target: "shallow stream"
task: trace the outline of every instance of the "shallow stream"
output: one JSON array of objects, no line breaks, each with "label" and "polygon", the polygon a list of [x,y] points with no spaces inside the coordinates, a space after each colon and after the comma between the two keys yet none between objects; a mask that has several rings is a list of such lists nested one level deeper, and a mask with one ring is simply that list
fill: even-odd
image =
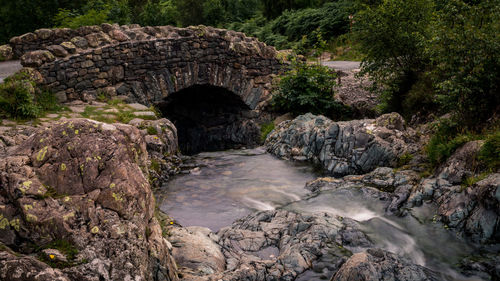
[{"label": "shallow stream", "polygon": [[[171,180],[156,194],[161,203],[160,208],[183,226],[205,226],[215,232],[236,220],[256,211],[276,209],[280,208],[301,213],[325,212],[354,219],[360,223],[362,229],[376,246],[409,258],[413,262],[452,276],[453,280],[481,280],[476,278],[465,278],[455,273],[454,266],[464,257],[473,253],[475,249],[456,237],[453,232],[445,229],[442,224],[432,222],[433,208],[428,206],[413,209],[412,214],[404,217],[389,216],[384,211],[384,204],[380,200],[365,196],[357,189],[340,189],[313,194],[304,188],[305,183],[321,175],[309,165],[280,160],[266,153],[263,148],[203,153],[194,156],[187,161],[195,167],[188,174],[180,175]],[[321,275],[310,272],[306,274],[308,280],[319,280]]]}]

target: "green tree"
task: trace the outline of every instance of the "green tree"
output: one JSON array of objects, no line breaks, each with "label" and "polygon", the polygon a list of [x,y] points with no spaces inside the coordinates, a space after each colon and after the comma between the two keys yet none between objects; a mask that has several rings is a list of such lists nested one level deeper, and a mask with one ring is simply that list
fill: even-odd
[{"label": "green tree", "polygon": [[435,67],[433,72],[438,90],[437,98],[443,108],[456,113],[456,117],[464,124],[471,128],[477,127],[499,109],[500,101],[500,0],[484,0],[469,4],[460,0],[449,0],[438,13],[432,29],[433,35],[428,48],[429,55]]},{"label": "green tree", "polygon": [[362,10],[356,14],[354,27],[355,31],[355,39],[359,44],[361,52],[366,55],[362,63],[363,72],[370,74],[378,86],[383,89],[383,111],[401,111],[406,96],[418,80],[420,75],[425,71],[429,60],[425,52],[425,43],[429,37],[428,25],[431,21],[434,5],[432,0],[415,0],[411,1],[401,0],[384,0],[379,6],[364,5]]},{"label": "green tree", "polygon": [[157,1],[151,0],[147,2],[138,18],[138,23],[143,26],[148,26],[171,25],[176,25],[178,16],[177,10],[172,1],[171,0],[161,1]]},{"label": "green tree", "polygon": [[203,8],[206,0],[175,0],[175,4],[177,8],[179,15],[179,22],[182,26],[186,26],[203,24],[204,20],[203,16],[204,16]]},{"label": "green tree", "polygon": [[278,83],[274,93],[272,102],[275,109],[284,112],[291,112],[296,115],[310,112],[316,114],[321,114],[334,119],[342,119],[346,117],[350,114],[350,109],[335,100],[333,88],[336,84],[336,73],[327,67],[322,66],[318,64],[308,64],[294,59],[292,63],[292,69],[283,75]]}]

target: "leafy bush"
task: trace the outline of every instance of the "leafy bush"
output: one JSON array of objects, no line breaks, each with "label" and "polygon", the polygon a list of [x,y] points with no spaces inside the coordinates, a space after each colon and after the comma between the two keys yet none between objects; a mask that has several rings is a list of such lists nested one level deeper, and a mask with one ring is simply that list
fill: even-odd
[{"label": "leafy bush", "polygon": [[[292,10],[286,11],[278,17],[273,20],[269,21],[263,16],[259,15],[243,23],[231,23],[225,27],[243,32],[250,36],[254,36],[266,43],[274,46],[280,49],[291,48],[298,44],[302,44],[307,48],[313,47],[317,42],[317,33],[321,33],[325,39],[330,39],[334,37],[345,33],[349,31],[349,14],[354,8],[352,1],[342,0],[341,1],[328,3],[319,8],[310,8],[299,10]],[[302,40],[305,35],[305,41]]]},{"label": "leafy bush", "polygon": [[308,63],[292,61],[292,69],[282,76],[275,90],[272,102],[275,108],[280,111],[287,112],[291,112],[294,114],[302,114],[310,112],[314,114],[321,114],[329,117],[338,118],[344,118],[349,115],[350,111],[348,107],[334,100],[334,95],[333,88],[336,84],[336,73],[327,67],[316,64],[309,65]]},{"label": "leafy bush", "polygon": [[486,140],[479,153],[478,159],[483,163],[490,169],[494,171],[500,169],[500,131],[496,131],[496,132],[488,136]]},{"label": "leafy bush", "polygon": [[269,122],[261,125],[261,141],[264,142],[271,131],[274,130],[275,126],[273,122]]},{"label": "leafy bush", "polygon": [[172,1],[163,1],[159,2],[157,1],[149,0],[144,7],[138,18],[138,23],[143,26],[148,26],[171,25],[176,25],[179,16],[176,7]]},{"label": "leafy bush", "polygon": [[382,95],[383,111],[388,112],[396,111],[400,112],[406,95],[412,88],[419,76],[426,68],[428,61],[426,56],[424,43],[429,37],[427,26],[432,19],[433,5],[433,0],[416,0],[412,1],[400,0],[387,0],[376,6],[365,6],[355,17],[354,36],[359,45],[360,50],[365,56],[362,65],[362,73],[369,73],[376,84],[383,90]]},{"label": "leafy bush", "polygon": [[427,155],[431,164],[435,167],[445,162],[453,153],[457,149],[464,144],[475,139],[475,137],[469,133],[461,130],[459,125],[449,120],[443,120],[437,124],[437,129],[435,133],[431,138],[426,148]]},{"label": "leafy bush", "polygon": [[433,61],[435,80],[438,91],[437,98],[443,108],[454,113],[469,128],[476,128],[493,114],[500,104],[500,40],[499,36],[500,26],[500,0],[470,1],[450,0],[439,11],[432,27],[433,35],[428,47],[428,52]]},{"label": "leafy bush", "polygon": [[53,20],[57,26],[62,27],[77,28],[82,26],[97,25],[102,23],[109,22],[124,24],[130,23],[131,19],[131,14],[130,9],[126,0],[91,0],[79,9],[74,9],[72,10],[64,8],[59,9],[58,13],[55,15]]},{"label": "leafy bush", "polygon": [[38,117],[45,112],[52,111],[56,111],[61,108],[57,101],[56,97],[49,91],[44,91],[36,87],[35,83],[26,72],[19,72],[14,75],[6,79],[3,84],[0,84],[0,116],[9,118],[24,119],[34,118]]},{"label": "leafy bush", "polygon": [[40,106],[35,103],[35,83],[29,80],[27,74],[20,73],[6,79],[4,83],[0,85],[0,112],[2,116],[13,118],[34,118],[40,115],[41,110]]}]

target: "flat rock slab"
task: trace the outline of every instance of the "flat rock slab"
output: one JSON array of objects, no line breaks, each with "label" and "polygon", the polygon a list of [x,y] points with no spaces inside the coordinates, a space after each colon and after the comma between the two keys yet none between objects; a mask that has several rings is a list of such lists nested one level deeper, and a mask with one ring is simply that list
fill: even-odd
[{"label": "flat rock slab", "polygon": [[141,111],[145,111],[149,110],[149,107],[146,106],[138,103],[134,103],[130,104],[126,104],[130,107],[135,110]]},{"label": "flat rock slab", "polygon": [[85,106],[69,106],[69,108],[72,112],[79,113],[83,113],[85,110]]},{"label": "flat rock slab", "polygon": [[156,117],[156,114],[154,112],[148,111],[144,111],[146,112],[136,112],[132,113],[136,116],[141,117],[147,116]]},{"label": "flat rock slab", "polygon": [[9,76],[15,73],[21,69],[22,69],[22,66],[19,60],[15,60],[17,61],[10,61],[0,62],[0,83],[3,83],[3,80]]}]

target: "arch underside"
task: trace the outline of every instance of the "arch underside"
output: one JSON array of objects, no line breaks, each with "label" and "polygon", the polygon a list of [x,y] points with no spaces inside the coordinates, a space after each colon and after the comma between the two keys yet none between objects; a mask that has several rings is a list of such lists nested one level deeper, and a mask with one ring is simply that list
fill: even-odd
[{"label": "arch underside", "polygon": [[237,95],[226,89],[209,85],[196,85],[172,94],[162,102],[158,103],[158,107],[164,116],[173,122],[177,128],[180,148],[183,154],[190,155],[205,151],[216,151],[245,146],[252,146],[258,144],[260,136],[260,131],[256,121],[257,114]]}]

